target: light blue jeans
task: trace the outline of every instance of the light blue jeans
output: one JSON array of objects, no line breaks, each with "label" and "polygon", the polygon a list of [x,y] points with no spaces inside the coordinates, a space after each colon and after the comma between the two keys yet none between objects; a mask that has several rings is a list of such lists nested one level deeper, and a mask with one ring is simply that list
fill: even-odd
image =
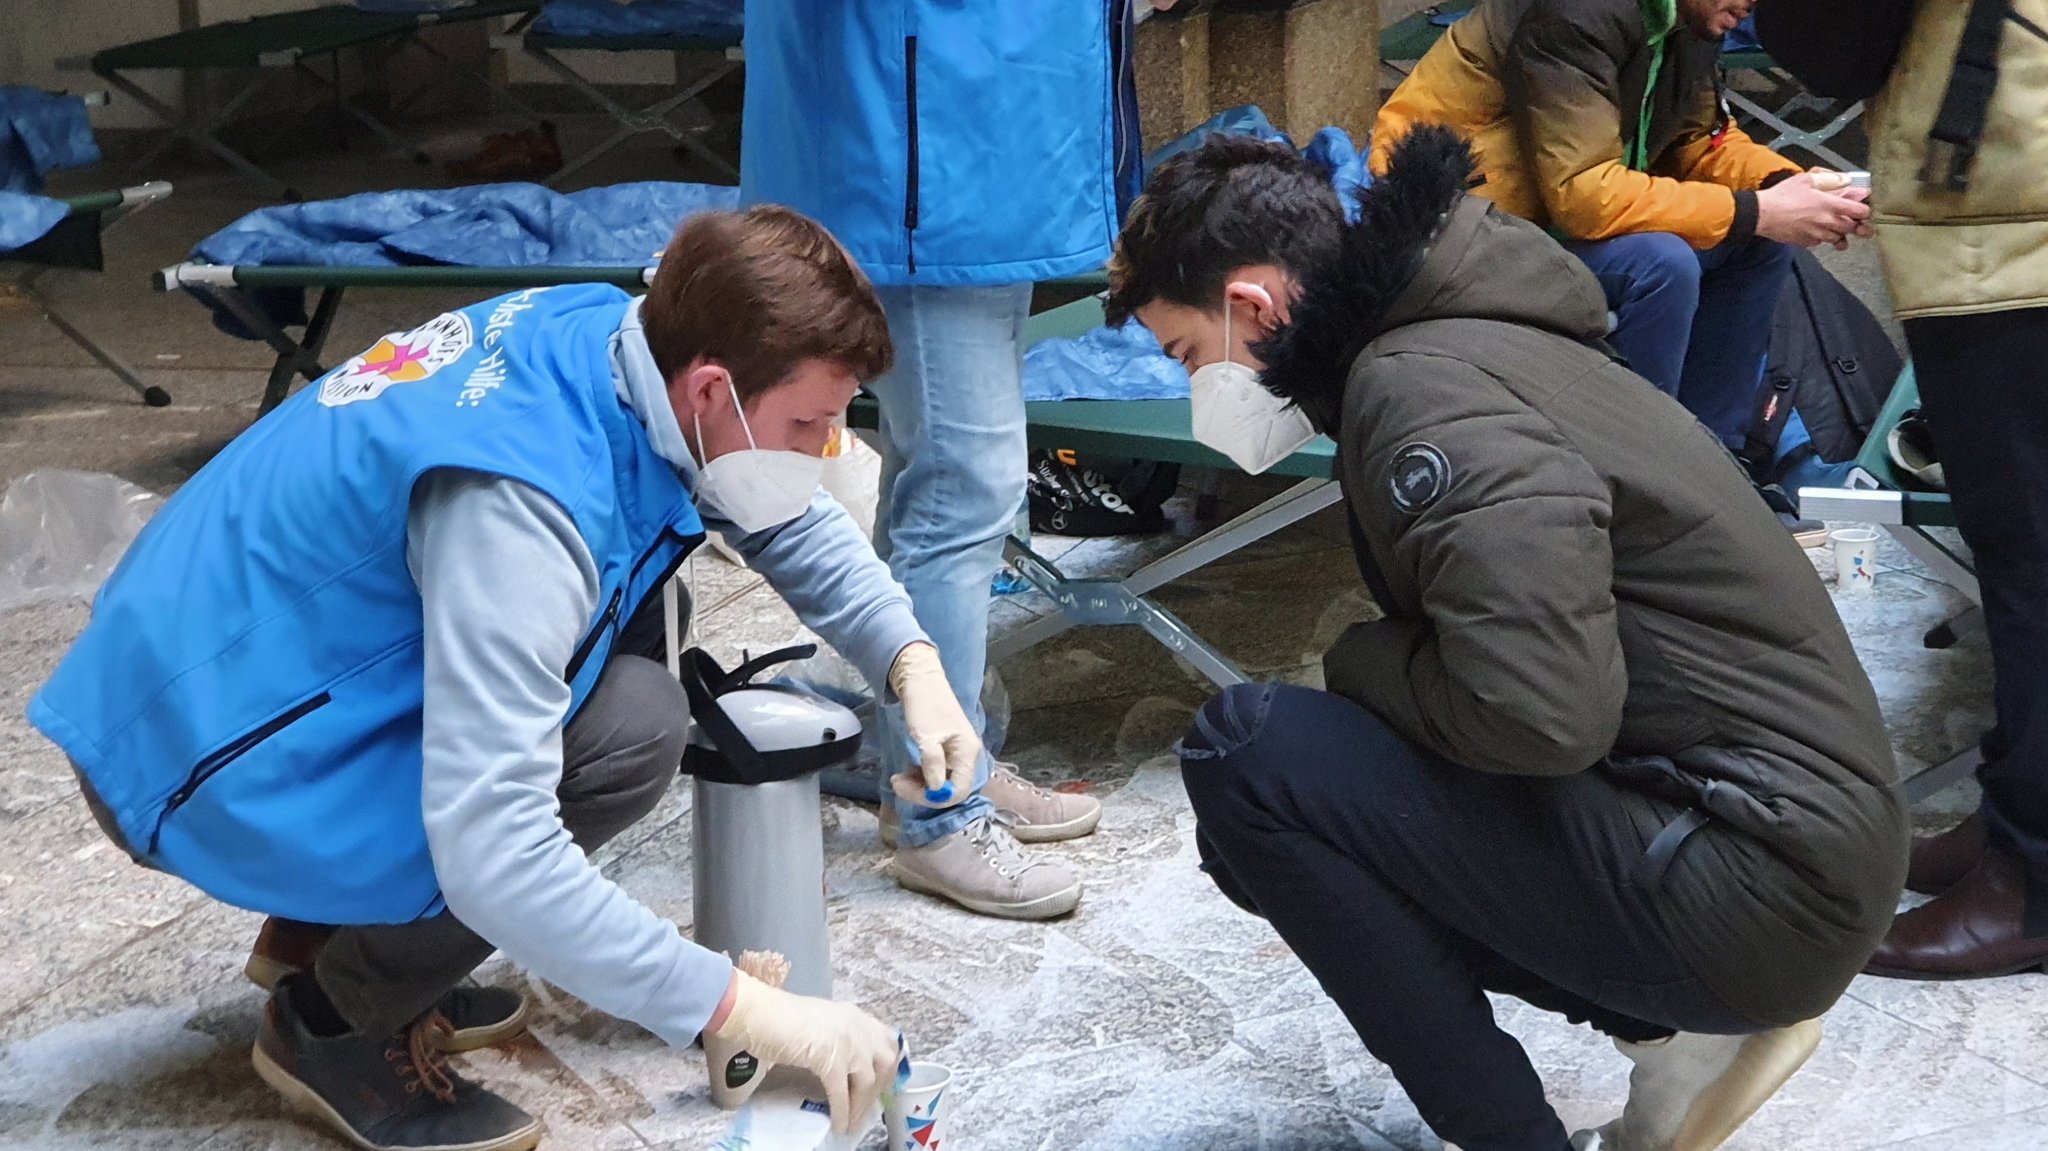
[{"label": "light blue jeans", "polygon": [[[990,287],[884,287],[877,290],[887,312],[896,356],[893,370],[870,386],[880,407],[881,476],[875,547],[911,596],[916,617],[939,650],[945,672],[971,720],[980,728],[985,722],[980,700],[986,665],[991,581],[1001,566],[1003,545],[1024,498],[1027,451],[1022,381],[1023,329],[1029,312],[1030,284]],[[940,838],[993,811],[981,793],[992,764],[985,754],[977,776],[975,796],[955,806],[938,810],[899,804],[902,845],[918,846]],[[907,770],[915,757],[897,708],[882,708],[881,803],[896,803],[886,777]]]}]

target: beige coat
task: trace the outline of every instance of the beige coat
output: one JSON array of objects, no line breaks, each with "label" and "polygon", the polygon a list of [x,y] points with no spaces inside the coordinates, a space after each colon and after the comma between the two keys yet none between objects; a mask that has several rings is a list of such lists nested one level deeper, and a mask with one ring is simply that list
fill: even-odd
[{"label": "beige coat", "polygon": [[[1903,318],[1976,313],[2048,306],[2048,41],[2008,20],[2001,41],[1998,82],[1967,191],[1957,193],[1919,181],[1929,133],[1941,103],[1969,7],[1969,0],[1920,0],[1898,63],[1870,109],[1873,197],[1879,242],[1899,315]],[[2039,27],[2048,28],[2048,0],[2012,0],[2012,9]]]}]

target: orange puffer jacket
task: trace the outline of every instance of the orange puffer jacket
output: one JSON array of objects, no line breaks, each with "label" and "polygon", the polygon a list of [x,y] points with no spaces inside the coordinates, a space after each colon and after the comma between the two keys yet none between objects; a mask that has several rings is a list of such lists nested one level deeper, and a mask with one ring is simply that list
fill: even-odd
[{"label": "orange puffer jacket", "polygon": [[1799,166],[1752,140],[1731,122],[1720,92],[1719,43],[1696,36],[1677,21],[1675,0],[1485,0],[1451,27],[1393,94],[1377,118],[1371,164],[1381,174],[1392,145],[1418,123],[1444,123],[1470,141],[1482,174],[1476,193],[1569,239],[1596,240],[1640,232],[1673,232],[1700,250],[1754,235],[1757,216],[1755,189],[1799,171]]}]

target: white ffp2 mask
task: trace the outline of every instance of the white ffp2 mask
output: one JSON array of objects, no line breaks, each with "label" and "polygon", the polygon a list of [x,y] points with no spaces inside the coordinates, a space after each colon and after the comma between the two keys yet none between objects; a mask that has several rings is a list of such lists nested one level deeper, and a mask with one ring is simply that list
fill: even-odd
[{"label": "white ffp2 mask", "polygon": [[[728,378],[728,390],[750,447],[718,456],[700,464],[695,495],[746,533],[758,532],[793,521],[804,514],[821,482],[824,460],[799,451],[759,449],[748,424],[735,387]],[[699,453],[705,450],[700,416],[693,415]]]},{"label": "white ffp2 mask", "polygon": [[1250,366],[1230,361],[1230,304],[1226,300],[1224,328],[1225,359],[1199,367],[1190,376],[1192,429],[1195,440],[1223,455],[1249,474],[1262,474],[1316,437],[1316,431],[1306,414],[1261,386],[1259,374]]}]

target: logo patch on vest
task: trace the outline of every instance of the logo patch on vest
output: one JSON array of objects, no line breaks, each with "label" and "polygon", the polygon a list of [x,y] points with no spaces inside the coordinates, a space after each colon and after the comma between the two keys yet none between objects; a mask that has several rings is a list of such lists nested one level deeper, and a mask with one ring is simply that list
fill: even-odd
[{"label": "logo patch on vest", "polygon": [[1446,457],[1435,445],[1425,442],[1416,442],[1401,447],[1395,454],[1390,472],[1389,487],[1390,497],[1397,508],[1406,515],[1417,515],[1439,500],[1451,486],[1453,474]]},{"label": "logo patch on vest", "polygon": [[391,385],[417,382],[429,377],[470,350],[474,341],[471,323],[463,313],[447,313],[404,333],[387,334],[365,352],[349,360],[327,376],[319,386],[318,401],[332,408],[375,398]]}]

